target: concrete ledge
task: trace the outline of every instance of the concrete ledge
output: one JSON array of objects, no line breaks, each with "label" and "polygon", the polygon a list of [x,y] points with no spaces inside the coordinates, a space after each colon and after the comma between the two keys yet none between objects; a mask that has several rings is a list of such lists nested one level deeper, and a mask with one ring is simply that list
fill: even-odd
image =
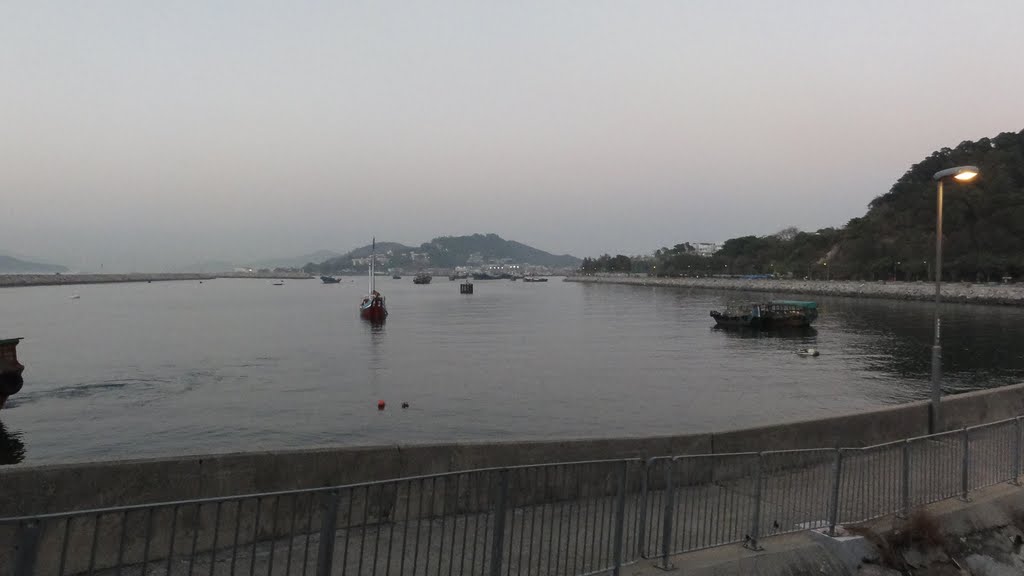
[{"label": "concrete ledge", "polygon": [[[834,417],[717,433],[655,437],[513,442],[486,442],[358,447],[336,447],[268,452],[186,456],[169,458],[40,466],[19,465],[0,467],[0,517],[188,499],[329,486],[394,478],[474,469],[548,463],[690,454],[715,454],[808,448],[861,447],[927,434],[927,402],[917,402]],[[945,397],[942,412],[950,430],[1024,415],[1024,384]]]}]

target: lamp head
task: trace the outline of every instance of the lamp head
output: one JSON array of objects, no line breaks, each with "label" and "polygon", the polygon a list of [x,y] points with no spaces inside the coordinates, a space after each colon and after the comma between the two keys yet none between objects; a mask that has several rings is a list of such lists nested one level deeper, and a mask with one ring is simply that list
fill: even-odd
[{"label": "lamp head", "polygon": [[960,166],[947,169],[937,172],[933,176],[933,180],[938,181],[948,177],[952,177],[958,181],[965,182],[972,180],[980,173],[976,166]]}]

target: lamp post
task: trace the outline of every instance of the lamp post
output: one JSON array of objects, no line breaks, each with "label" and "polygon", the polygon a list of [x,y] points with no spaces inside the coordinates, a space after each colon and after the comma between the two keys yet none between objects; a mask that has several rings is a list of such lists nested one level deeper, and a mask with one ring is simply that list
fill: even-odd
[{"label": "lamp post", "polygon": [[933,315],[934,323],[934,338],[932,350],[931,369],[931,400],[929,414],[929,433],[937,433],[939,428],[939,413],[941,393],[941,326],[940,315],[941,293],[942,254],[943,185],[944,180],[951,177],[956,180],[963,182],[967,182],[975,178],[979,172],[978,168],[974,166],[961,166],[940,171],[934,174],[933,178],[937,183],[937,195],[935,277],[935,294]]}]

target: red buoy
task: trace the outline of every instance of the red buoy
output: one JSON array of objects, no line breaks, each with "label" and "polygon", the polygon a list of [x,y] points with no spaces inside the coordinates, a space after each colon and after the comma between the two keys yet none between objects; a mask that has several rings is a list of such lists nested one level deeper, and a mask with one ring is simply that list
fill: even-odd
[{"label": "red buoy", "polygon": [[386,405],[385,401],[383,400],[379,400],[377,406],[379,411],[380,410],[384,410]]}]

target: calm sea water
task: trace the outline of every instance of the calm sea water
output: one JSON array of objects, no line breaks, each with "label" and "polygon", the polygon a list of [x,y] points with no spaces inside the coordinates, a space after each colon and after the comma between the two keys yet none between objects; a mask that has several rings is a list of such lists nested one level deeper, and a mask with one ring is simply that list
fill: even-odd
[{"label": "calm sea water", "polygon": [[[714,330],[708,311],[735,300],[767,298],[761,294],[567,283],[477,282],[474,296],[460,296],[457,283],[439,277],[431,285],[415,286],[409,278],[378,280],[392,313],[385,326],[376,329],[358,319],[357,304],[366,287],[363,278],[326,286],[317,281],[288,281],[281,287],[260,279],[0,289],[0,336],[25,336],[18,355],[27,366],[25,387],[0,414],[0,462],[42,463],[316,446],[444,441],[658,435],[729,429],[832,414],[927,397],[932,330],[929,304],[849,299],[819,299],[821,315],[814,332],[794,336],[746,335]],[[944,310],[945,386],[949,393],[1014,383],[1024,376],[1024,309],[950,305]],[[796,350],[812,346],[822,351],[818,358],[799,357]],[[387,401],[387,410],[377,411],[377,400]]]}]

